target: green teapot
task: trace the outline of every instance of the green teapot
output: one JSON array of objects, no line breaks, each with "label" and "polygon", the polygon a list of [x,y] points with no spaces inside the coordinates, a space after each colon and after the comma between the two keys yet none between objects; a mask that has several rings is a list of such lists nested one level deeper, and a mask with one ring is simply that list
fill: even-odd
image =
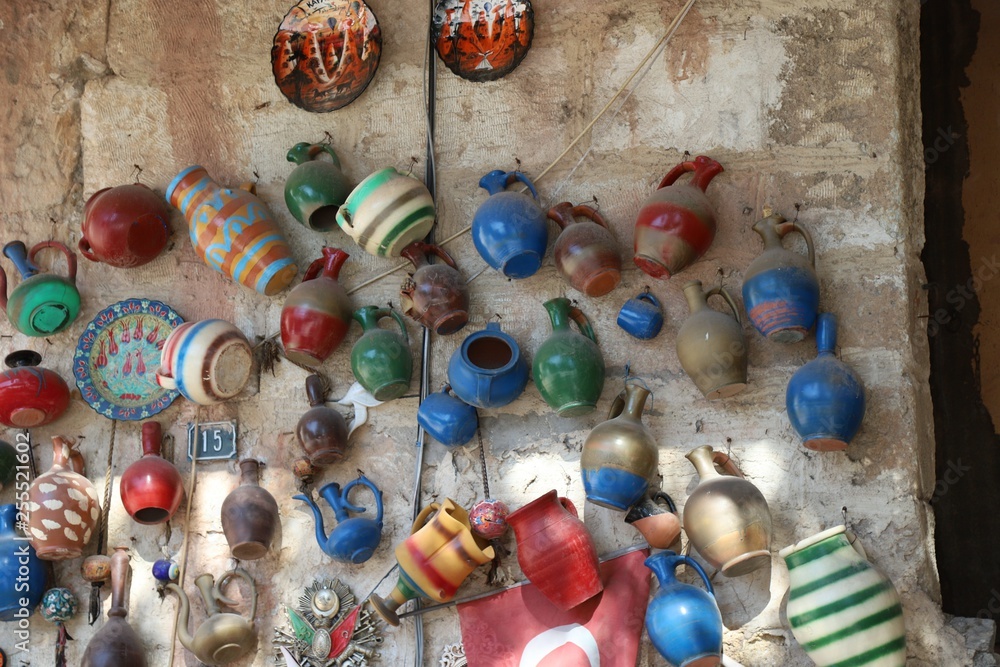
[{"label": "green teapot", "polygon": [[[534,359],[532,375],[543,399],[563,417],[576,417],[592,411],[601,395],[605,377],[605,364],[590,322],[580,309],[572,305],[569,299],[561,297],[547,301],[544,305],[548,313],[553,330],[549,338],[544,341]],[[573,331],[570,327],[571,320],[576,323],[580,333]]]},{"label": "green teapot", "polygon": [[[55,241],[46,241],[36,244],[29,252],[22,241],[13,241],[3,246],[3,254],[13,262],[23,280],[7,295],[7,275],[0,267],[0,307],[4,308],[11,323],[17,330],[28,336],[41,337],[58,333],[69,327],[79,314],[82,300],[75,284],[77,267],[76,256],[64,245]],[[39,267],[33,263],[38,251],[46,247],[57,248],[67,257],[67,278],[49,273],[40,273]]]}]

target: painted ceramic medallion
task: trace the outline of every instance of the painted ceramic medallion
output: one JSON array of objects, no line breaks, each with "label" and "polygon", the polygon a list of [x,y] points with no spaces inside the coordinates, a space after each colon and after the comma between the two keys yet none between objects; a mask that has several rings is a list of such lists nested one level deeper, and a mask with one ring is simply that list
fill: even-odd
[{"label": "painted ceramic medallion", "polygon": [[461,77],[475,82],[490,81],[501,78],[517,67],[530,49],[533,36],[534,14],[529,0],[440,0],[436,6],[433,18],[433,37],[438,54],[451,71]]},{"label": "painted ceramic medallion", "polygon": [[302,0],[285,15],[275,36],[271,54],[272,68],[276,83],[289,101],[310,112],[329,112],[348,105],[366,89],[378,68],[382,47],[381,33],[376,16],[362,0]]},{"label": "painted ceramic medallion", "polygon": [[142,420],[156,414],[166,408],[179,394],[161,387],[155,382],[155,373],[159,366],[162,348],[170,332],[184,320],[168,306],[160,302],[141,299],[127,299],[102,310],[85,329],[79,340],[73,363],[73,372],[82,396],[94,410],[111,419],[128,420]]}]

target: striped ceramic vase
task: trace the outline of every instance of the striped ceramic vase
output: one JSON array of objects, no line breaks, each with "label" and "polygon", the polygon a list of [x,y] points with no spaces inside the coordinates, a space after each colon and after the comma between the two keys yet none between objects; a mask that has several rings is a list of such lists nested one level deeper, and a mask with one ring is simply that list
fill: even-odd
[{"label": "striped ceramic vase", "polygon": [[844,525],[823,532],[779,551],[789,570],[790,588],[786,614],[793,634],[809,656],[820,667],[903,667],[906,663],[906,637],[902,610],[897,592],[891,582],[877,570],[849,542]]},{"label": "striped ceramic vase", "polygon": [[386,257],[399,257],[404,247],[425,237],[433,225],[435,218],[434,201],[425,185],[416,178],[402,174],[392,167],[377,171],[366,178],[353,190],[337,213],[337,223],[364,250],[374,255]]},{"label": "striped ceramic vase", "polygon": [[251,347],[243,333],[233,325],[223,320],[213,319],[181,324],[171,332],[165,342],[161,357],[161,365],[156,374],[156,382],[164,388],[178,391],[189,400],[200,405],[212,405],[236,396],[243,388],[249,378],[252,361]]},{"label": "striped ceramic vase", "polygon": [[166,197],[171,204],[180,210],[188,223],[190,240],[199,256],[211,267],[249,288],[268,296],[273,295],[283,290],[292,282],[298,270],[287,244],[278,226],[265,206],[255,195],[255,186],[249,183],[237,189],[223,188],[211,178],[203,167],[197,165],[186,168],[177,175],[167,188]]}]

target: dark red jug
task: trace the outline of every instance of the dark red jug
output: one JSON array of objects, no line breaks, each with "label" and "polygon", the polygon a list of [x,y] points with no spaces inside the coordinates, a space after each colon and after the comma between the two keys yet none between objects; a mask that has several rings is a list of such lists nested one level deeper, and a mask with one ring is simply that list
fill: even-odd
[{"label": "dark red jug", "polygon": [[[470,300],[466,282],[457,269],[455,262],[448,253],[438,246],[417,241],[402,250],[401,255],[412,263],[416,270],[401,288],[401,307],[404,313],[422,325],[440,335],[447,335],[457,332],[467,324]],[[444,263],[431,264],[428,260],[429,253],[438,256]]]},{"label": "dark red jug", "polygon": [[281,313],[280,326],[282,343],[287,357],[294,362],[312,367],[322,364],[344,340],[351,321],[353,311],[350,298],[337,279],[343,264],[350,256],[340,249],[327,247],[322,250],[323,256],[313,261],[308,268],[302,282],[288,294]]},{"label": "dark red jug", "polygon": [[[600,297],[610,292],[620,283],[622,262],[615,239],[606,222],[599,212],[589,206],[583,205],[574,206],[569,202],[562,202],[548,210],[548,218],[556,222],[562,230],[554,245],[553,254],[557,269],[573,288],[591,297]],[[586,218],[586,222],[577,221],[577,217]]]},{"label": "dark red jug", "polygon": [[86,202],[81,237],[77,245],[82,255],[90,261],[101,262],[120,268],[141,266],[155,259],[166,247],[170,234],[170,214],[165,199],[140,183],[101,189]]},{"label": "dark red jug", "polygon": [[162,436],[161,427],[158,422],[150,421],[142,424],[142,442],[143,456],[128,467],[122,475],[120,482],[120,490],[122,503],[128,513],[136,522],[147,525],[164,523],[170,519],[179,507],[184,493],[182,478],[177,468],[160,455]]},{"label": "dark red jug", "polygon": [[0,374],[0,423],[12,428],[32,428],[50,423],[62,415],[69,406],[70,391],[65,381],[53,371],[40,367],[41,357],[36,351],[21,350],[7,355],[5,362],[10,369]]},{"label": "dark red jug", "polygon": [[300,419],[296,428],[296,435],[311,464],[317,468],[337,462],[344,457],[348,443],[348,427],[345,419],[340,413],[326,405],[323,379],[318,375],[311,375],[306,378],[306,392],[311,408]]}]

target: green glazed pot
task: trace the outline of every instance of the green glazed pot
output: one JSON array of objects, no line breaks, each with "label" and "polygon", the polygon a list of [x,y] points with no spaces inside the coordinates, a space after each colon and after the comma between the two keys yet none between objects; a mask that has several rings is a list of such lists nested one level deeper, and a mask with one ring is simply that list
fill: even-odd
[{"label": "green glazed pot", "polygon": [[[310,144],[302,141],[287,152],[287,160],[298,165],[287,179],[284,191],[286,205],[296,220],[312,230],[326,232],[337,228],[336,214],[351,192],[349,181],[342,171],[340,161],[333,148],[326,144]],[[322,151],[330,156],[331,161],[317,160]]]},{"label": "green glazed pot", "polygon": [[[560,297],[544,303],[551,321],[553,332],[538,350],[533,363],[533,375],[535,383],[547,404],[563,417],[573,417],[589,413],[594,409],[603,389],[605,374],[605,365],[591,324],[584,314],[565,297]],[[570,327],[571,320],[576,323],[581,333],[574,332]]]},{"label": "green glazed pot", "polygon": [[[29,252],[22,241],[13,241],[3,246],[3,254],[13,262],[21,275],[21,283],[7,295],[7,275],[0,269],[0,304],[6,311],[11,324],[19,331],[28,336],[41,337],[58,333],[69,327],[79,314],[81,303],[80,295],[75,284],[77,264],[75,255],[63,244],[53,241],[39,242]],[[67,257],[67,278],[49,273],[40,273],[40,269],[33,262],[38,251],[46,247],[57,248]]]},{"label": "green glazed pot", "polygon": [[[410,353],[408,336],[402,315],[394,310],[372,306],[365,306],[355,311],[352,318],[363,327],[363,334],[353,347],[351,354],[351,367],[357,381],[378,401],[388,401],[400,397],[408,390],[412,373],[412,358]],[[377,323],[385,317],[392,317],[400,327],[401,333],[379,328]]]}]

